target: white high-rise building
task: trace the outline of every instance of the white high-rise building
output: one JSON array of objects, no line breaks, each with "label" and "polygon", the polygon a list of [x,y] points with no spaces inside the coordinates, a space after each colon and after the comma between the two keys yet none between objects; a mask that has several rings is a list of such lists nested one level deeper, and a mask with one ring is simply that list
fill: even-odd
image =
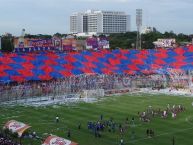
[{"label": "white high-rise building", "polygon": [[130,31],[130,15],[128,15],[124,12],[114,11],[101,11],[89,10],[83,13],[74,13],[74,14],[70,16],[70,32],[73,33],[94,33],[98,34],[102,33],[106,34],[115,33],[124,33]]},{"label": "white high-rise building", "polygon": [[70,29],[71,33],[78,33],[83,32],[83,18],[84,14],[82,13],[74,13],[74,14],[70,16]]}]

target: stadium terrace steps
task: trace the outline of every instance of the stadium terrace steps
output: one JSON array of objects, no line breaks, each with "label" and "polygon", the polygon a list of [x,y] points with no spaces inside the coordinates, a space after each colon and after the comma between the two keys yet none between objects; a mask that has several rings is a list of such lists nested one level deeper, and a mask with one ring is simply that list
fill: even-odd
[{"label": "stadium terrace steps", "polygon": [[93,73],[96,74],[122,74],[126,73],[131,74],[143,74],[152,73],[167,72],[167,69],[178,69],[187,71],[193,69],[193,46],[184,47],[184,48],[151,50],[122,50],[118,49],[110,51],[111,50],[89,51],[85,51],[77,53],[61,53],[57,52],[31,53],[0,53],[0,80],[2,83],[13,82],[20,82],[34,80],[41,80],[60,79],[74,75],[89,74]]}]

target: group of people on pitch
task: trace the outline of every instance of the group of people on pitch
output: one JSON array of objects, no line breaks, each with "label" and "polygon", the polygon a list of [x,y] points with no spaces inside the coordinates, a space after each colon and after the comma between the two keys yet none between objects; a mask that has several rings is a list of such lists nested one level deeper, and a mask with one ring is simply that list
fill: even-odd
[{"label": "group of people on pitch", "polygon": [[114,122],[113,118],[108,119],[110,120],[105,120],[103,119],[103,115],[100,115],[100,119],[99,120],[95,122],[89,121],[87,124],[88,130],[93,133],[94,133],[95,137],[101,137],[101,132],[104,132],[106,130],[109,132],[115,132],[116,126],[118,125]]},{"label": "group of people on pitch", "polygon": [[168,107],[162,110],[160,108],[158,109],[153,109],[152,106],[149,106],[146,111],[140,112],[142,113],[138,112],[138,113],[140,120],[144,122],[149,122],[151,119],[152,118],[156,116],[163,118],[167,118],[169,115],[170,113],[172,118],[176,118],[178,113],[185,111],[185,107],[182,105],[174,105],[171,107],[169,103],[167,106]]},{"label": "group of people on pitch", "polygon": [[[124,145],[125,144],[123,138],[124,133],[125,133],[129,126],[132,126],[130,125],[134,124],[134,117],[132,117],[130,121],[128,117],[127,116],[124,122],[123,123],[119,123],[115,121],[111,116],[110,119],[107,120],[103,119],[103,115],[100,115],[99,120],[98,120],[95,122],[89,121],[87,124],[88,130],[96,136],[94,137],[99,137],[99,138],[101,137],[103,132],[115,133],[119,133],[121,138],[120,141],[120,145]],[[132,133],[134,137],[134,130]]]}]

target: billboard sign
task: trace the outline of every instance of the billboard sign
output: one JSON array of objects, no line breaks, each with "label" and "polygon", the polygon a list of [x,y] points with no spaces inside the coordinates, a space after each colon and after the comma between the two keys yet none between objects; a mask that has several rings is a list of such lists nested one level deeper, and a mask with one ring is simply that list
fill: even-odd
[{"label": "billboard sign", "polygon": [[174,39],[158,39],[155,43],[154,41],[154,45],[157,47],[160,47],[167,48],[175,46],[173,45],[176,44],[176,40]]},{"label": "billboard sign", "polygon": [[107,38],[108,37],[100,37],[98,40],[98,45],[99,49],[109,49],[109,42]]},{"label": "billboard sign", "polygon": [[31,127],[31,126],[24,124],[24,123],[13,120],[11,120],[7,122],[4,126],[4,128],[6,128],[13,132],[17,132],[19,136],[20,137],[21,137],[24,131]]},{"label": "billboard sign", "polygon": [[48,136],[42,145],[78,145],[78,143],[73,142],[69,140],[56,136],[50,135],[52,136]]},{"label": "billboard sign", "polygon": [[53,44],[55,48],[61,50],[62,44],[62,39],[58,38],[53,38],[52,41],[53,39]]},{"label": "billboard sign", "polygon": [[65,51],[69,51],[76,50],[76,40],[74,39],[63,39],[62,42],[62,49]]},{"label": "billboard sign", "polygon": [[30,41],[29,45],[33,47],[52,47],[53,46],[52,39],[37,39],[33,40],[30,40]]},{"label": "billboard sign", "polygon": [[109,41],[107,37],[103,36],[104,37],[90,37],[86,39],[86,49],[109,49]]},{"label": "billboard sign", "polygon": [[96,37],[90,37],[86,39],[86,49],[97,49],[98,47],[98,41]]}]

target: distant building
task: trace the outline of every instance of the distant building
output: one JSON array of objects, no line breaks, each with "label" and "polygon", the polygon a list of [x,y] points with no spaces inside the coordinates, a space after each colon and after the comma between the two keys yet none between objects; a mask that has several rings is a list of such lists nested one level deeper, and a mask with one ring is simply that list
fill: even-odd
[{"label": "distant building", "polygon": [[113,11],[101,11],[89,10],[85,12],[84,13],[78,12],[70,16],[70,32],[72,33],[76,33],[84,35],[93,34],[105,34],[118,33],[122,33],[129,32],[130,30],[130,15],[126,14],[125,12]]},{"label": "distant building", "polygon": [[142,34],[146,34],[150,33],[154,31],[153,28],[154,27],[144,27],[141,32]]},{"label": "distant building", "polygon": [[83,23],[84,19],[83,18],[84,14],[82,13],[74,13],[74,14],[70,16],[70,32],[73,33],[81,33],[85,32],[83,29]]}]

